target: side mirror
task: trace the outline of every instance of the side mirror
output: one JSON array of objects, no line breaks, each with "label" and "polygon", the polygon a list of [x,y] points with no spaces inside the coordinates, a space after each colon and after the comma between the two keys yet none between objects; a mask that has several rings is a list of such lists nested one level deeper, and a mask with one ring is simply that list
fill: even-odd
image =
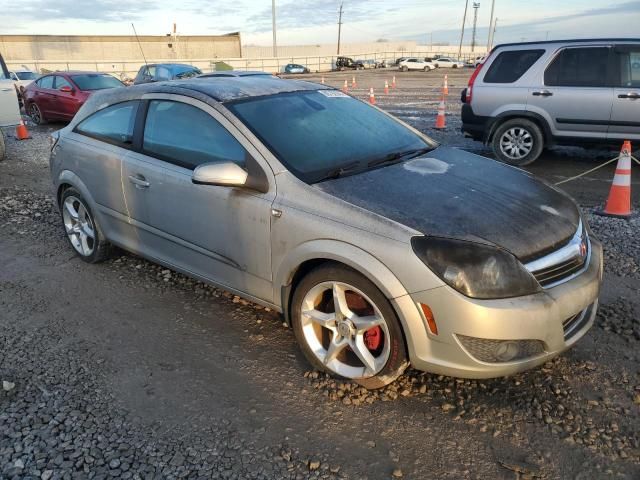
[{"label": "side mirror", "polygon": [[195,184],[212,185],[234,187],[242,187],[246,185],[248,176],[248,172],[235,163],[226,161],[228,162],[208,163],[200,165],[194,170],[191,181]]},{"label": "side mirror", "polygon": [[67,85],[63,85],[59,90],[59,91],[67,93],[71,93],[73,92],[73,88]]}]

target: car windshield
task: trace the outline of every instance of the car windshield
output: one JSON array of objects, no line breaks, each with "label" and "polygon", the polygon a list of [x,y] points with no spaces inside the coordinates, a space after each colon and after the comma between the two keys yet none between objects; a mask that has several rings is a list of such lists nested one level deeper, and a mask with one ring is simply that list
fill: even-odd
[{"label": "car windshield", "polygon": [[312,183],[346,174],[359,172],[400,160],[401,154],[434,148],[435,145],[385,114],[361,101],[335,90],[321,90],[287,93],[233,101],[225,104],[270,150],[292,173],[305,182]]},{"label": "car windshield", "polygon": [[19,80],[35,80],[37,77],[36,73],[28,71],[24,71],[22,72],[16,72],[16,76],[17,76]]},{"label": "car windshield", "polygon": [[122,82],[110,75],[104,74],[81,74],[77,75],[72,75],[71,77],[80,90],[89,91],[105,89],[124,86]]},{"label": "car windshield", "polygon": [[197,68],[189,66],[174,66],[172,69],[175,78],[180,79],[185,79],[194,77],[203,73],[201,70]]}]

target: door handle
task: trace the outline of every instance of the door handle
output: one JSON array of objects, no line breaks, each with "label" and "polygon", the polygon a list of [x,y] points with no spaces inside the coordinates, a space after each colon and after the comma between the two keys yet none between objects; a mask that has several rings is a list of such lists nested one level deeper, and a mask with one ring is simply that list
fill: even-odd
[{"label": "door handle", "polygon": [[144,176],[140,175],[129,175],[128,177],[130,182],[136,186],[136,188],[148,188],[151,184],[146,180]]},{"label": "door handle", "polygon": [[547,90],[542,90],[540,91],[536,91],[532,92],[532,95],[535,96],[541,96],[545,97],[552,96],[553,94],[553,93]]},{"label": "door handle", "polygon": [[639,94],[635,92],[628,92],[630,93],[623,94],[619,94],[617,98],[638,99],[640,98],[640,94]]}]

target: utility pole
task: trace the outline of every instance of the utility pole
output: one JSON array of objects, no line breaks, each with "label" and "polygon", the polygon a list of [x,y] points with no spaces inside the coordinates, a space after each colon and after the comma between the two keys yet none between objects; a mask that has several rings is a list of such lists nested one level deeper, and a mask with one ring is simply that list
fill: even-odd
[{"label": "utility pole", "polygon": [[465,4],[465,8],[463,18],[461,33],[460,40],[458,55],[458,60],[461,56],[461,53],[464,34],[466,19],[468,7],[468,0],[466,0]]},{"label": "utility pole", "polygon": [[492,42],[492,36],[493,26],[494,16],[495,0],[492,0],[491,10],[490,17],[490,21],[488,35],[487,47],[487,51],[490,51],[490,46]]},{"label": "utility pole", "polygon": [[343,4],[341,3],[339,11],[338,30],[337,54],[338,55],[340,55],[341,33],[342,20],[343,8]]},{"label": "utility pole", "polygon": [[273,56],[274,58],[278,56],[277,53],[277,46],[276,25],[276,13],[275,0],[272,0],[272,21],[273,43]]},{"label": "utility pole", "polygon": [[476,44],[476,32],[477,24],[478,10],[480,6],[480,2],[474,2],[473,5],[474,11],[474,15],[473,26],[472,35],[471,52],[474,52]]},{"label": "utility pole", "polygon": [[498,19],[497,17],[494,19],[492,32],[491,37],[491,42],[489,46],[489,50],[490,52],[493,48],[493,47],[495,36],[495,34],[497,26]]}]

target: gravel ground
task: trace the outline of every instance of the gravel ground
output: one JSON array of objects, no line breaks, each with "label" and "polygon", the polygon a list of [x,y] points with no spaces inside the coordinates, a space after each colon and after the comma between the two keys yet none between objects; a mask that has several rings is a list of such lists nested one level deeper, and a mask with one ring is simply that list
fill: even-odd
[{"label": "gravel ground", "polygon": [[[8,157],[0,168],[0,313],[0,478],[427,478],[640,478],[640,295],[639,222],[600,217],[585,209],[592,230],[604,243],[606,255],[605,281],[596,327],[570,351],[536,370],[507,378],[482,381],[461,380],[410,370],[395,383],[374,393],[310,370],[298,351],[291,333],[274,312],[124,252],[96,267],[79,262],[67,244],[49,188],[47,134],[61,125],[30,129],[34,139],[21,143],[8,138]],[[403,77],[408,84],[388,106],[403,109],[404,103],[433,101],[433,87],[423,92],[418,74]],[[421,110],[410,123],[426,130],[432,119]],[[579,180],[575,189],[589,190],[594,181]],[[452,135],[452,143],[463,148],[467,141]],[[574,175],[574,164],[561,175]]]}]

